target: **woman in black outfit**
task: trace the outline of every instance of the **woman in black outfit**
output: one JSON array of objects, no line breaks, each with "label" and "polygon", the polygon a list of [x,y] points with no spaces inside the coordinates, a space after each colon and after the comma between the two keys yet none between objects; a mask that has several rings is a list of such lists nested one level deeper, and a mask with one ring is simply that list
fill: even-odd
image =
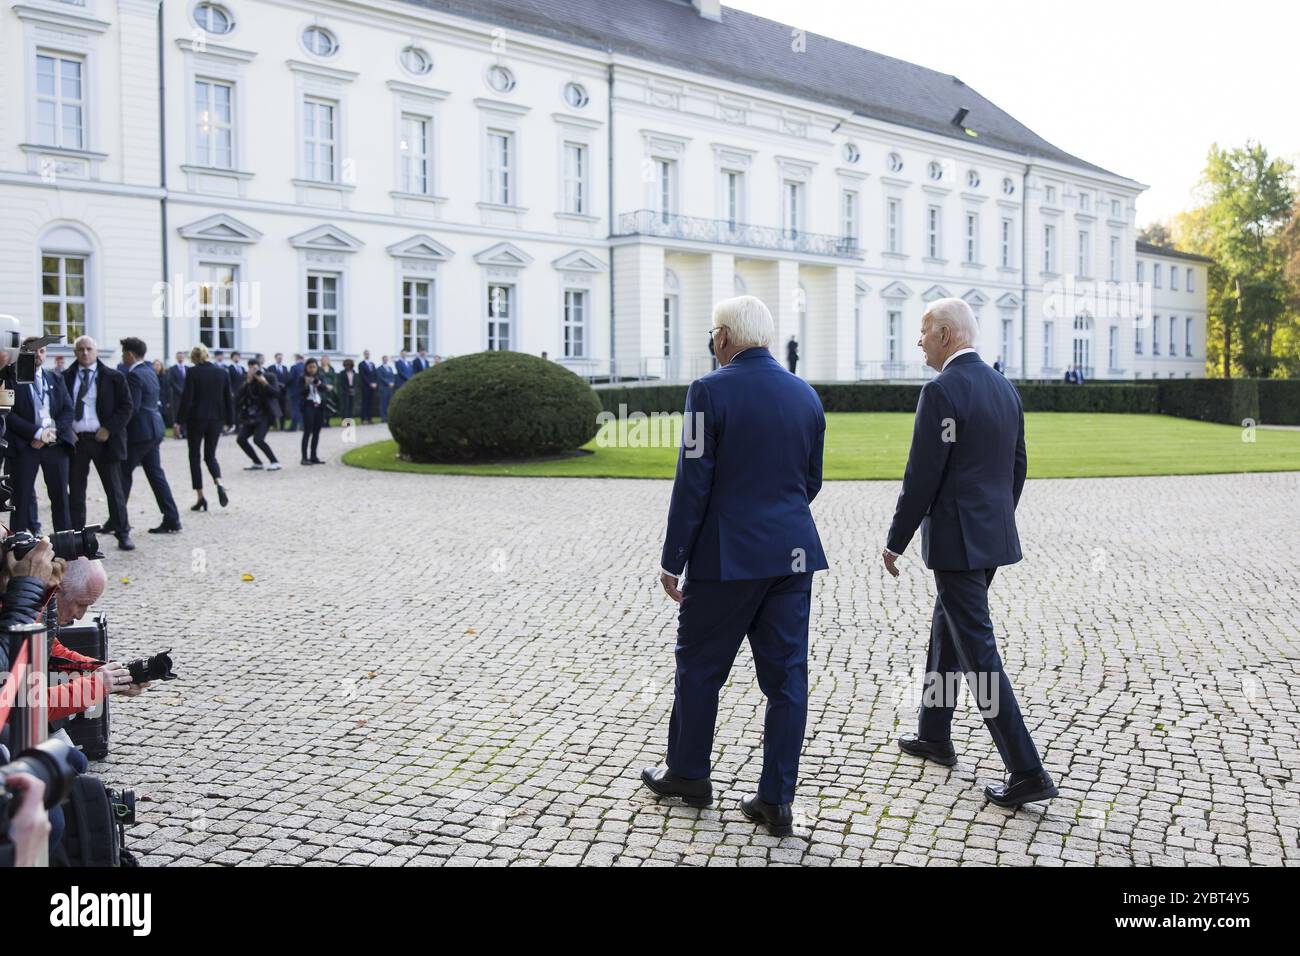
[{"label": "woman in black outfit", "polygon": [[244,470],[263,470],[262,463],[249,441],[250,436],[269,461],[268,470],[278,470],[282,467],[265,439],[271,423],[278,418],[279,410],[278,401],[279,389],[264,374],[259,362],[251,359],[248,364],[245,380],[241,385],[235,403],[239,415],[240,427],[236,443],[250,458],[253,463]]},{"label": "woman in black outfit", "polygon": [[234,422],[234,406],[228,372],[210,362],[207,347],[195,345],[190,354],[192,365],[185,377],[178,419],[186,428],[192,484],[198,498],[191,511],[207,510],[200,465],[200,444],[203,451],[203,459],[217,487],[220,504],[224,507],[228,504],[228,495],[221,482],[220,467],[216,457],[216,450],[223,426],[232,426]]},{"label": "woman in black outfit", "polygon": [[328,398],[333,388],[321,373],[320,364],[314,359],[308,359],[304,366],[301,384],[301,399],[303,418],[303,432],[301,445],[302,465],[325,463],[316,456],[320,433],[327,410]]}]

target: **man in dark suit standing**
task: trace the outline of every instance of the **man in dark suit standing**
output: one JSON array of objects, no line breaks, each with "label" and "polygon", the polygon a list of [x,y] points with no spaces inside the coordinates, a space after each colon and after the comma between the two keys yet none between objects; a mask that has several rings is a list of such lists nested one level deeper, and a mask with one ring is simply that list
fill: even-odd
[{"label": "man in dark suit standing", "polygon": [[290,421],[289,431],[293,432],[298,430],[303,421],[301,393],[302,389],[303,371],[305,363],[303,355],[295,353],[294,358],[294,363],[289,370],[288,385],[284,393],[289,405]]},{"label": "man in dark suit standing", "polygon": [[54,529],[58,531],[72,528],[68,495],[69,462],[76,440],[73,430],[72,404],[62,377],[43,368],[48,342],[57,341],[57,337],[27,337],[21,344],[21,351],[35,353],[36,374],[32,383],[16,385],[14,406],[7,417],[8,446],[4,454],[11,459],[14,497],[11,527],[12,531],[27,530],[39,535],[40,529],[35,493],[35,486],[38,470],[44,475]]},{"label": "man in dark suit standing", "polygon": [[109,517],[104,529],[116,535],[120,550],[134,550],[120,474],[121,462],[127,458],[127,426],[134,410],[131,394],[125,376],[99,361],[97,345],[90,336],[82,336],[73,344],[77,362],[65,372],[65,384],[73,400],[73,425],[77,441],[70,466],[69,485],[71,523],[73,528],[83,528],[86,523],[86,493],[90,466],[94,464],[108,499]]},{"label": "man in dark suit standing", "polygon": [[122,468],[121,482],[124,500],[129,501],[135,467],[142,467],[163,518],[159,526],[149,529],[150,533],[160,534],[177,533],[182,529],[179,514],[160,460],[159,449],[166,432],[159,409],[159,382],[151,365],[145,359],[147,345],[140,338],[128,337],[120,341],[123,361],[127,366],[127,380],[134,410],[127,427],[127,455]]},{"label": "man in dark suit standing", "polygon": [[432,366],[427,356],[427,351],[424,349],[418,349],[416,358],[411,362],[412,371],[412,375],[416,374]]},{"label": "man in dark suit standing", "polygon": [[807,709],[807,647],[813,572],[828,568],[809,506],[821,487],[825,419],[818,395],[808,384],[784,371],[769,350],[776,333],[770,310],[753,295],[722,300],[714,309],[712,335],[721,367],[695,381],[688,390],[682,441],[661,560],[661,585],[679,603],[674,704],[669,724],[666,767],[644,769],[641,780],[655,795],[681,797],[689,806],[711,805],[711,754],[719,694],[744,639],[748,636],[760,687],[767,698],[763,740],[763,767],[757,794],[739,801],[744,815],[776,835],[789,835]]},{"label": "man in dark suit standing", "polygon": [[395,370],[390,363],[390,357],[386,355],[382,357],[381,364],[376,367],[377,389],[377,394],[379,405],[379,413],[381,421],[387,422],[388,407],[394,390],[396,378]]},{"label": "man in dark suit standing", "polygon": [[791,374],[797,374],[797,368],[799,356],[798,344],[796,338],[792,335],[787,344],[787,365],[788,369]]},{"label": "man in dark suit standing", "polygon": [[1014,513],[1026,479],[1027,465],[1022,404],[1015,386],[985,363],[973,347],[979,328],[967,302],[949,297],[932,302],[922,320],[921,345],[928,365],[938,373],[921,391],[903,486],[882,558],[889,574],[898,577],[896,562],[919,527],[923,562],[933,572],[937,590],[917,735],[903,735],[898,742],[901,751],[951,767],[957,760],[950,738],[950,723],[964,673],[1009,776],[1003,784],[984,787],[987,800],[1007,809],[1057,796],[1057,788],[1043,767],[1002,664],[988,608],[988,590],[996,569],[1022,560]]},{"label": "man in dark suit standing", "polygon": [[184,427],[178,415],[181,396],[183,392],[186,373],[185,354],[182,350],[175,353],[175,363],[166,370],[165,374],[170,383],[171,411],[174,435],[178,438],[184,438]]},{"label": "man in dark suit standing", "polygon": [[361,400],[361,416],[363,424],[370,424],[373,420],[378,397],[378,380],[376,366],[370,359],[370,350],[364,350],[362,359],[358,366],[358,372],[360,380]]},{"label": "man in dark suit standing", "polygon": [[399,389],[404,384],[413,376],[414,372],[412,365],[408,358],[408,352],[404,349],[399,352],[399,357],[395,363],[395,381],[394,390]]},{"label": "man in dark suit standing", "polygon": [[278,400],[279,417],[275,423],[277,430],[284,431],[290,415],[288,389],[289,377],[289,368],[283,364],[283,353],[275,353],[273,364],[265,367],[267,371],[273,375],[280,389]]}]

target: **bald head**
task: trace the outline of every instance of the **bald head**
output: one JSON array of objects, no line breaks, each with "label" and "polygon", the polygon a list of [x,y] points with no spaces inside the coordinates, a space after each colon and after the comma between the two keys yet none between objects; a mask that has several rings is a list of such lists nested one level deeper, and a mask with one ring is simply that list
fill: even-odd
[{"label": "bald head", "polygon": [[62,579],[58,604],[60,625],[66,625],[83,617],[89,609],[103,595],[107,578],[102,562],[82,557],[69,563]]}]

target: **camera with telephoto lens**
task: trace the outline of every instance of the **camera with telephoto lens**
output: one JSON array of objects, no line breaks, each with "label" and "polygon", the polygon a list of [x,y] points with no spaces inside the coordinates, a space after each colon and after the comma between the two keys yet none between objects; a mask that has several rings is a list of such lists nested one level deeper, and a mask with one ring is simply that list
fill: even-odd
[{"label": "camera with telephoto lens", "polygon": [[15,774],[26,773],[44,782],[44,804],[47,810],[59,805],[67,798],[76,774],[69,760],[73,748],[62,740],[50,739],[35,747],[23,751],[10,763],[0,767],[0,778],[6,782],[0,793],[0,835],[7,831],[8,822],[18,810],[24,793],[8,787],[8,779]]},{"label": "camera with telephoto lens", "polygon": [[[82,557],[93,559],[102,559],[105,555],[100,551],[97,535],[101,529],[99,525],[91,525],[82,529],[58,531],[47,536],[54,551],[54,556],[70,562]],[[0,553],[13,553],[16,560],[22,560],[42,539],[28,531],[22,531],[9,534],[0,543]]]},{"label": "camera with telephoto lens", "polygon": [[179,678],[172,671],[172,661],[169,649],[146,658],[142,658],[131,661],[125,665],[130,673],[132,683],[139,684],[156,680],[168,681]]}]

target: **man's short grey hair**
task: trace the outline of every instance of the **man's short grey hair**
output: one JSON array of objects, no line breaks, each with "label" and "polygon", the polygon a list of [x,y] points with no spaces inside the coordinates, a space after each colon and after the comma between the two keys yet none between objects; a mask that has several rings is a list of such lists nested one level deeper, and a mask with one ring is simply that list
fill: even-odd
[{"label": "man's short grey hair", "polygon": [[957,346],[973,346],[977,340],[979,332],[979,326],[973,311],[968,303],[960,298],[942,298],[931,303],[926,313],[931,319],[933,329],[948,328]]},{"label": "man's short grey hair", "polygon": [[756,347],[769,348],[775,337],[775,323],[767,306],[757,296],[743,295],[719,301],[715,306],[713,313],[713,327],[727,327],[733,344],[741,348]]},{"label": "man's short grey hair", "polygon": [[93,337],[87,335],[83,335],[75,339],[74,346],[79,345],[83,342],[87,342],[92,346],[97,348],[97,344]]},{"label": "man's short grey hair", "polygon": [[60,587],[76,600],[80,601],[84,597],[88,596],[92,589],[98,589],[101,593],[107,582],[107,573],[101,561],[89,559],[83,556],[67,564]]}]

